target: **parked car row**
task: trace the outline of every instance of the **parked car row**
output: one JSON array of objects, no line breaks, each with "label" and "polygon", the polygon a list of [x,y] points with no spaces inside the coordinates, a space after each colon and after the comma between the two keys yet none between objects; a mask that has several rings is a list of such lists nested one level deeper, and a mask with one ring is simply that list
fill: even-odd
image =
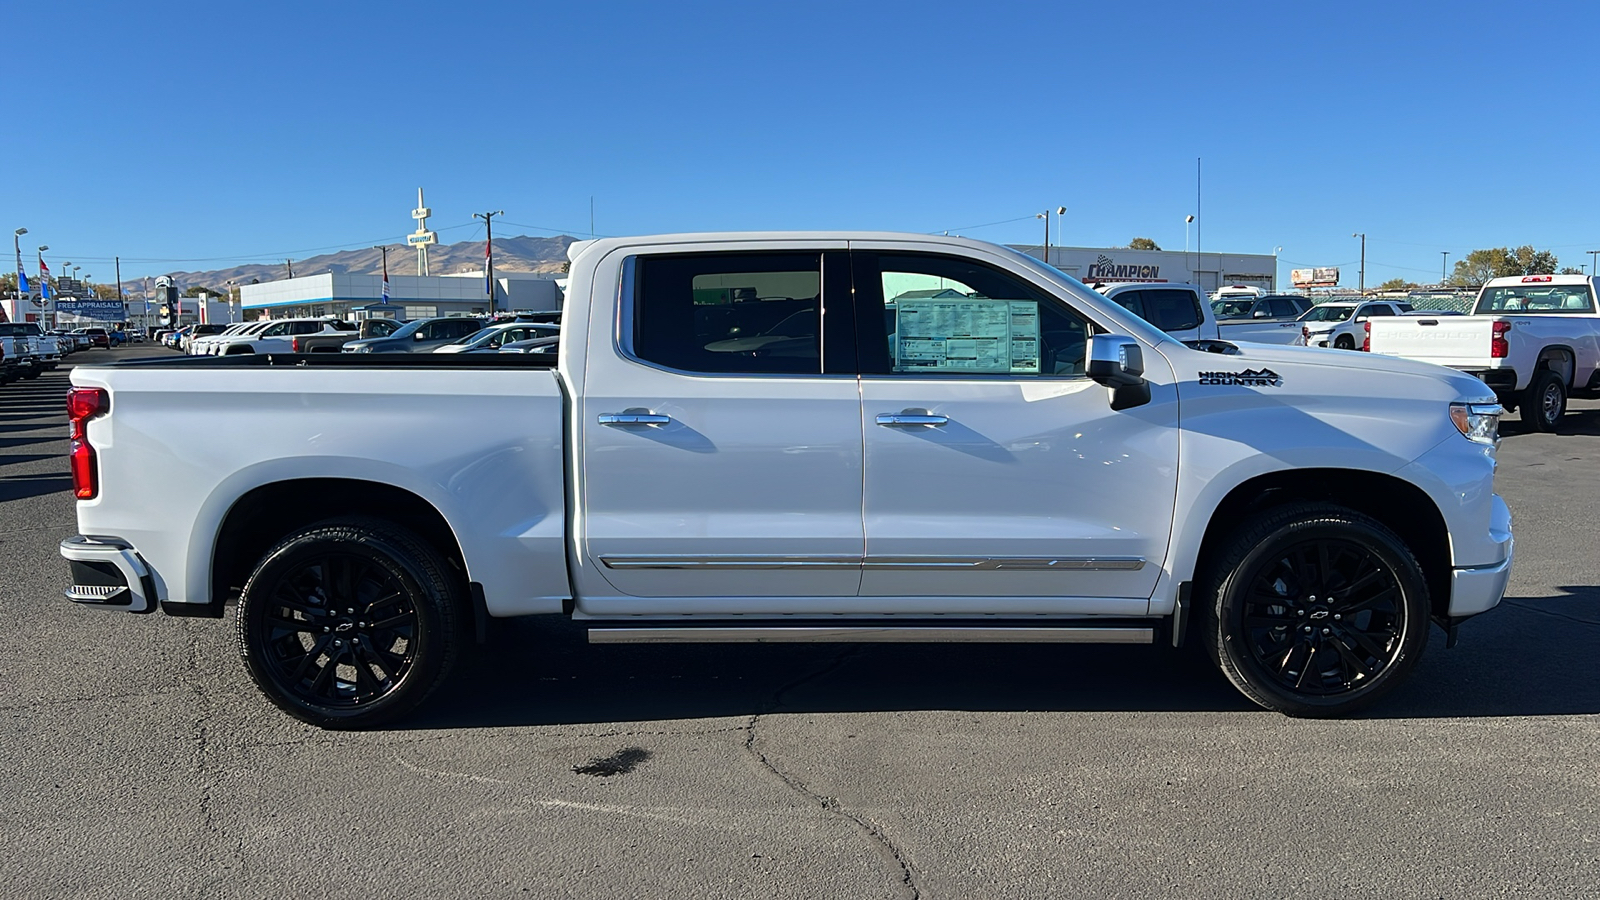
[{"label": "parked car row", "polygon": [[[476,317],[437,317],[404,322],[386,318],[375,318],[356,323],[329,317],[266,319],[230,324],[197,324],[157,333],[157,339],[170,348],[196,356],[231,356],[264,353],[415,353],[424,352],[457,353],[497,352],[503,349],[520,353],[554,353],[554,338],[559,337],[558,313],[537,313],[503,316],[492,320]],[[512,344],[528,345],[511,349]]]}]

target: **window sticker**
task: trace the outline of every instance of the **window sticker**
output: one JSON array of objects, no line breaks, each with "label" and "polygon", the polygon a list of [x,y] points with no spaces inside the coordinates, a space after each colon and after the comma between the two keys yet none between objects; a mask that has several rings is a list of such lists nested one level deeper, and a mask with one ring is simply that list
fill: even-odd
[{"label": "window sticker", "polygon": [[1039,302],[966,298],[956,299],[918,299],[899,299],[895,306],[894,372],[951,372],[981,374],[1039,374]]}]

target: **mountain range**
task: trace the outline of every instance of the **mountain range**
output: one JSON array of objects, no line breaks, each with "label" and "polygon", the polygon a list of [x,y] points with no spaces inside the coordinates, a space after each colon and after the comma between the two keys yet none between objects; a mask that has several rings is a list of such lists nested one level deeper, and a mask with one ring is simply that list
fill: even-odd
[{"label": "mountain range", "polygon": [[[494,265],[497,272],[549,273],[562,271],[567,259],[567,248],[578,239],[570,236],[542,237],[520,235],[494,238]],[[243,284],[281,280],[289,277],[289,267],[282,261],[272,264],[249,264],[211,270],[168,273],[182,291],[192,287],[208,287],[219,295],[227,294],[227,282]],[[325,254],[292,261],[295,277],[328,273],[379,274],[382,269],[382,252],[374,247]],[[464,241],[451,244],[440,244],[429,248],[429,274],[440,275],[468,272],[482,273],[485,245],[483,241]],[[416,252],[409,247],[393,246],[388,253],[388,270],[391,275],[417,275]],[[122,282],[130,297],[139,297],[144,287],[144,279]]]}]

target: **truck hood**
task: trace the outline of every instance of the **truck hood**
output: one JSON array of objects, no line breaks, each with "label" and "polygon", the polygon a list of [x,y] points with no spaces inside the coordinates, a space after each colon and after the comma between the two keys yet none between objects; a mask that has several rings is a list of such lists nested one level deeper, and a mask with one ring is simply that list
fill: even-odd
[{"label": "truck hood", "polygon": [[1243,371],[1249,369],[1273,368],[1277,375],[1286,377],[1295,372],[1314,379],[1323,393],[1338,393],[1346,381],[1352,386],[1369,381],[1371,375],[1426,379],[1448,387],[1456,399],[1494,402],[1494,393],[1477,378],[1440,365],[1403,358],[1353,351],[1237,341],[1229,342],[1239,349],[1235,355],[1200,352],[1181,344],[1163,344],[1161,348],[1180,370],[1194,366],[1208,371]]}]

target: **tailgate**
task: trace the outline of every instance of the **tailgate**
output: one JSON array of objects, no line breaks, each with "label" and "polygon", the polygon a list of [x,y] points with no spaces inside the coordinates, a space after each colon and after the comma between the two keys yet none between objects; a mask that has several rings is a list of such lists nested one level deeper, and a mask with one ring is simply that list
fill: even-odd
[{"label": "tailgate", "polygon": [[1492,317],[1430,316],[1399,316],[1370,318],[1370,352],[1447,364],[1475,360],[1485,364],[1490,359]]}]

